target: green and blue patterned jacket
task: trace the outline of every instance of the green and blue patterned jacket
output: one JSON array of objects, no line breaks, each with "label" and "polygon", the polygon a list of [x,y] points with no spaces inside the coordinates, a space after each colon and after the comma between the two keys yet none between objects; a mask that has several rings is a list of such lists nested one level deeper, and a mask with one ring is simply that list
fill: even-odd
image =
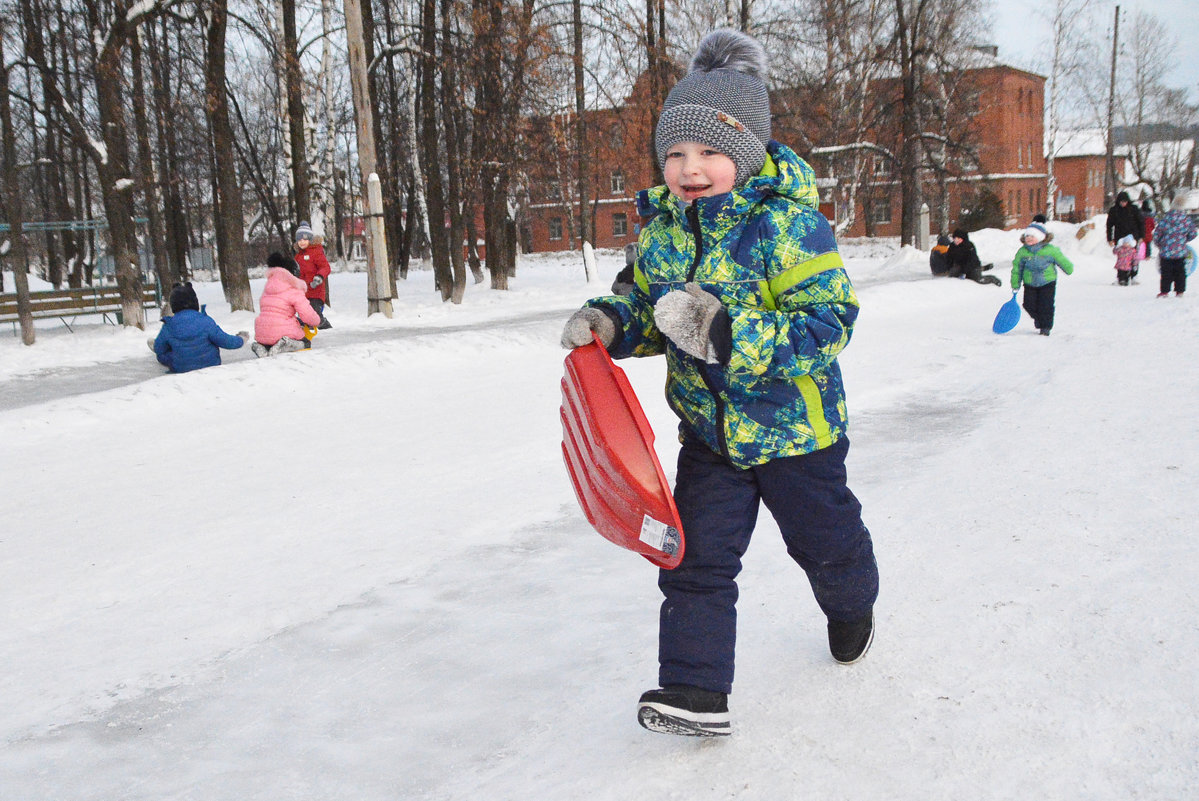
[{"label": "green and blue patterned jacket", "polygon": [[[845,394],[836,357],[849,342],[859,305],[841,258],[829,223],[818,210],[818,196],[813,169],[790,149],[772,141],[763,172],[730,193],[699,199],[687,207],[663,185],[638,193],[641,217],[652,217],[640,235],[634,290],[629,296],[593,298],[588,305],[604,309],[621,323],[610,353],[614,358],[667,354],[667,401],[681,420],[681,437],[690,433],[743,469],[778,458],[818,451],[836,442],[847,430]],[[655,327],[653,305],[668,291],[680,289],[691,280],[723,301],[731,322],[732,352],[727,364],[708,364],[679,350]]]},{"label": "green and blue patterned jacket", "polygon": [[1073,265],[1056,245],[1045,242],[1030,245],[1022,245],[1014,257],[1011,275],[1011,288],[1017,291],[1022,284],[1033,287],[1044,286],[1056,280],[1059,268],[1068,275],[1073,273]]}]

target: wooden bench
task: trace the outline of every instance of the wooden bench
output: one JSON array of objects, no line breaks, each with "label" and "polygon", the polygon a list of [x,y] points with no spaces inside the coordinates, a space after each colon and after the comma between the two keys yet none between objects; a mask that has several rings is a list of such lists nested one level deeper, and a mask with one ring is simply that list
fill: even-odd
[{"label": "wooden bench", "polygon": [[[77,316],[100,314],[107,323],[111,314],[114,323],[121,324],[123,310],[119,288],[115,286],[98,286],[73,289],[38,291],[28,293],[33,319],[58,318],[68,329],[73,331],[68,318],[73,322]],[[0,294],[0,323],[12,322],[15,334],[19,320],[16,293]],[[145,286],[142,290],[142,308],[157,308],[161,300],[156,286]]]}]

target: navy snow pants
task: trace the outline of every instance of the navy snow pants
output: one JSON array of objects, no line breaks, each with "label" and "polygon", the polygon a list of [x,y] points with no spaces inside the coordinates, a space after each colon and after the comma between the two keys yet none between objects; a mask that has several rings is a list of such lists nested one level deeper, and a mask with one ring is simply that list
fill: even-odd
[{"label": "navy snow pants", "polygon": [[1051,330],[1054,324],[1055,310],[1055,300],[1056,280],[1039,287],[1024,285],[1023,307],[1033,319],[1034,325],[1038,330]]},{"label": "navy snow pants", "polygon": [[736,629],[737,579],[762,501],[777,522],[789,554],[804,569],[819,606],[829,619],[844,621],[859,619],[870,612],[878,594],[878,573],[870,536],[861,519],[861,506],[847,486],[844,460],[850,443],[844,437],[832,446],[814,453],[778,459],[747,469],[737,468],[702,444],[686,440],[679,454],[675,496],[685,536],[684,558],[676,569],[659,571],[659,586],[664,596],[660,617],[659,644],[659,684],[683,684],[729,693],[733,682]]}]

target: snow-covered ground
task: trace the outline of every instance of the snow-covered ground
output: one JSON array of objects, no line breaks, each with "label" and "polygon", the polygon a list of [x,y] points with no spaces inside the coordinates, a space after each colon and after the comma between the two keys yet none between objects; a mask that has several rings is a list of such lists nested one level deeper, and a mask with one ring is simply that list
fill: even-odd
[{"label": "snow-covered ground", "polygon": [[[332,323],[308,353],[256,361],[246,350],[226,354],[223,367],[165,376],[138,332],[80,319],[74,333],[46,322],[33,348],[0,331],[0,797],[7,801],[219,800],[738,799],[1183,799],[1199,780],[1197,571],[1199,298],[1156,299],[1156,270],[1145,264],[1139,286],[1117,287],[1103,236],[1075,239],[1073,225],[1051,225],[1077,270],[1060,281],[1054,335],[1038,337],[1027,320],[1005,337],[989,330],[1008,289],[929,277],[925,254],[846,246],[863,313],[843,362],[851,417],[850,485],[862,500],[882,571],[876,641],[866,660],[847,669],[829,658],[821,614],[765,513],[743,570],[733,737],[708,742],[650,734],[635,723],[635,699],[656,682],[656,569],[591,531],[577,505],[559,453],[559,331],[581,300],[606,291],[621,257],[600,252],[600,280],[588,286],[577,254],[525,258],[509,293],[472,285],[462,306],[441,303],[427,272],[403,282],[392,319],[365,316],[365,276],[334,274]],[[624,361],[654,428],[666,473],[674,475],[675,421],[662,399],[663,361]],[[1017,232],[982,231],[973,238],[1006,284]],[[228,314],[218,286],[201,285],[201,299],[228,332],[251,328],[251,313]]]}]

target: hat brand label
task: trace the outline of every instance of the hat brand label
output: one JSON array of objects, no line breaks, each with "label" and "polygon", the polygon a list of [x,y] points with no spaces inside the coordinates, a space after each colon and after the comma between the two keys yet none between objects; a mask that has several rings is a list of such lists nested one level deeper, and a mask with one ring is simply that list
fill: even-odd
[{"label": "hat brand label", "polygon": [[735,118],[723,111],[717,111],[716,117],[718,121],[726,124],[740,132],[746,132],[745,126]]}]

